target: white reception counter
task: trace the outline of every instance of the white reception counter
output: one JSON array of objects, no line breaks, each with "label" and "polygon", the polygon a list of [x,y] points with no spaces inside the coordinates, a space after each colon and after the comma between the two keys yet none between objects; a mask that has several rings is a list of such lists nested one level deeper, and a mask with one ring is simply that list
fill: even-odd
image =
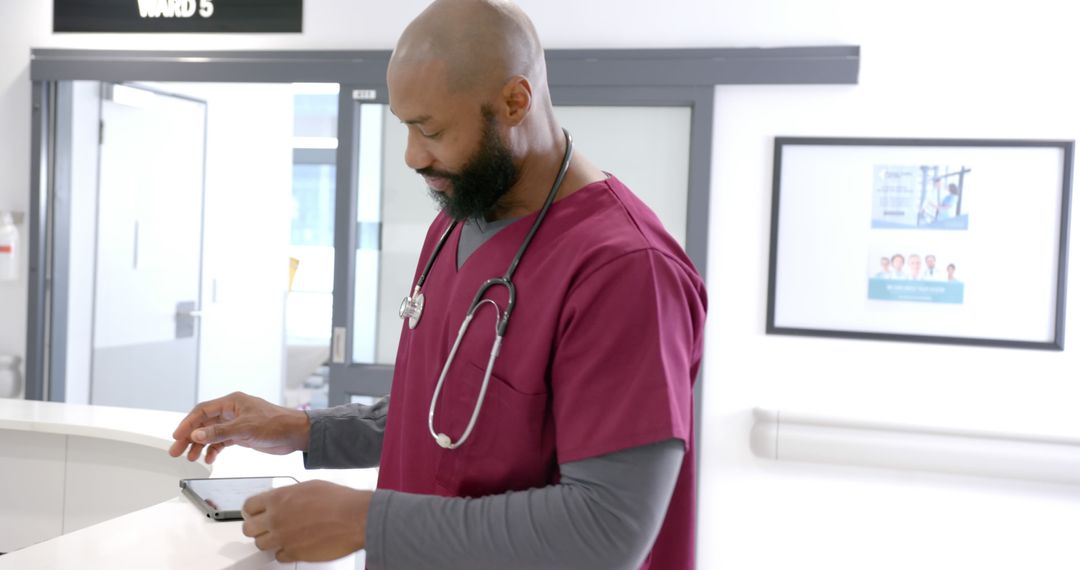
[{"label": "white reception counter", "polygon": [[184,414],[148,410],[0,399],[0,550],[1,570],[153,568],[205,570],[275,568],[330,569],[362,567],[362,554],[326,564],[277,564],[270,554],[257,550],[250,539],[242,535],[239,522],[211,522],[179,492],[178,479],[189,477],[218,477],[290,475],[300,480],[323,479],[358,488],[374,488],[377,470],[304,470],[300,452],[285,456],[271,456],[239,448],[225,449],[213,467],[170,457],[167,453],[173,430]]}]

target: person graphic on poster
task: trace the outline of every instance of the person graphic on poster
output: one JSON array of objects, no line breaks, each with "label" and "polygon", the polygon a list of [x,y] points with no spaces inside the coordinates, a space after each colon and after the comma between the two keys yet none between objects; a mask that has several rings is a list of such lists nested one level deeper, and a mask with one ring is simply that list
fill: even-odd
[{"label": "person graphic on poster", "polygon": [[946,266],[947,276],[946,281],[953,283],[960,283],[960,280],[955,276],[956,269],[956,265],[951,263]]},{"label": "person graphic on poster", "polygon": [[908,256],[907,267],[905,274],[905,278],[909,280],[916,281],[923,280],[924,278],[922,271],[922,259],[919,254],[912,254]]},{"label": "person graphic on poster", "polygon": [[891,270],[888,279],[905,279],[905,274],[904,270],[905,262],[905,257],[901,254],[898,253],[891,256],[890,261]]},{"label": "person graphic on poster", "polygon": [[880,271],[873,275],[874,278],[885,279],[890,278],[892,274],[890,257],[880,257]]},{"label": "person graphic on poster", "polygon": [[918,253],[883,255],[873,253],[868,259],[868,299],[873,301],[906,302],[920,302],[940,304],[963,304],[964,285],[956,276],[956,264],[951,262],[947,264],[945,274],[939,269],[936,253],[922,254]]},{"label": "person graphic on poster", "polygon": [[944,197],[939,205],[937,212],[937,218],[942,219],[953,218],[957,216],[957,207],[959,204],[959,187],[954,183],[948,184],[948,194]]},{"label": "person graphic on poster", "polygon": [[944,276],[941,271],[937,267],[935,254],[926,254],[924,257],[925,272],[924,270],[925,279],[930,280],[943,280]]}]

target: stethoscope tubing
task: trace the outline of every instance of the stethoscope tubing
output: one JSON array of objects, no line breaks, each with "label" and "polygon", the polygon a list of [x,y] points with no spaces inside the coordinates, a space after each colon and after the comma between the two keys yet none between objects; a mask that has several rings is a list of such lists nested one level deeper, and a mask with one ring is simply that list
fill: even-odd
[{"label": "stethoscope tubing", "polygon": [[[497,333],[489,357],[481,387],[472,414],[464,432],[458,441],[454,442],[444,433],[436,433],[434,427],[434,419],[436,404],[450,367],[456,355],[458,349],[479,304],[470,309],[464,320],[437,382],[430,404],[428,420],[429,432],[440,446],[446,449],[456,449],[466,441],[473,431],[488,388],[495,360],[499,352],[503,338],[502,333]],[[486,302],[495,303],[489,300],[485,300],[480,303]],[[495,309],[498,315],[497,304]]]},{"label": "stethoscope tubing", "polygon": [[[460,447],[473,432],[489,386],[494,364],[507,330],[510,318],[516,304],[516,288],[512,281],[512,277],[557,194],[568,171],[573,154],[573,141],[569,132],[564,129],[566,147],[560,169],[542,207],[503,276],[489,279],[482,284],[473,299],[438,378],[429,406],[428,425],[430,433],[440,447],[451,450]],[[496,311],[496,336],[490,353],[479,393],[472,414],[464,432],[456,442],[444,433],[436,433],[434,426],[436,406],[450,368],[466,332],[477,311],[483,303],[491,303]],[[404,318],[409,317],[409,327],[414,328],[418,324],[423,308],[423,297],[421,289],[436,259],[458,222],[454,220],[442,234],[417,281],[410,296],[403,300],[400,315]],[[508,292],[507,308],[502,312],[495,302],[484,297],[488,290],[496,286],[504,286]],[[410,310],[417,305],[420,309],[413,314]]]}]

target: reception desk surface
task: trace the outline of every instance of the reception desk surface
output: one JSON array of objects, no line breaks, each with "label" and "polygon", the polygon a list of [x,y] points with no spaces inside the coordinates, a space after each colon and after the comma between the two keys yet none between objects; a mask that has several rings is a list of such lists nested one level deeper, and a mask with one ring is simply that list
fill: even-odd
[{"label": "reception desk surface", "polygon": [[225,449],[213,466],[169,457],[166,450],[172,442],[171,434],[183,413],[0,399],[0,508],[0,553],[0,570],[145,568],[166,569],[355,568],[361,555],[332,563],[279,565],[270,554],[256,549],[251,539],[242,535],[240,522],[219,522],[208,519],[188,499],[180,495],[178,480],[187,477],[221,477],[289,475],[301,480],[321,479],[358,488],[374,488],[377,470],[304,470],[300,453],[274,457],[238,447]]}]

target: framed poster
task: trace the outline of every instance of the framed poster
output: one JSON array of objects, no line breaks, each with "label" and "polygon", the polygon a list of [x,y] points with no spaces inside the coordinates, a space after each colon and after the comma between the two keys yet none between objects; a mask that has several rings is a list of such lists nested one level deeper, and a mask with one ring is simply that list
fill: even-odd
[{"label": "framed poster", "polygon": [[1069,207],[1075,141],[777,137],[775,147],[766,333],[1063,350]]}]

